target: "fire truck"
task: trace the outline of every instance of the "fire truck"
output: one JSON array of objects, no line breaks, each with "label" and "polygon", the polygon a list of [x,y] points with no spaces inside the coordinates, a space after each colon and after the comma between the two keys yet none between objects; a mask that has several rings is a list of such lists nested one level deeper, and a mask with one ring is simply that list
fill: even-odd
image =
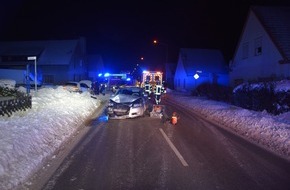
[{"label": "fire truck", "polygon": [[142,81],[141,86],[142,87],[144,88],[146,93],[148,94],[148,98],[151,99],[151,96],[154,95],[154,98],[155,104],[153,104],[153,108],[150,114],[151,117],[160,118],[163,116],[164,110],[164,106],[160,105],[161,99],[161,95],[164,91],[163,82],[163,74],[162,72],[154,71],[143,71]]},{"label": "fire truck", "polygon": [[148,82],[152,85],[156,85],[157,82],[161,82],[162,84],[163,77],[163,73],[158,71],[143,71],[142,82],[141,86],[144,87],[145,87],[145,83]]},{"label": "fire truck", "polygon": [[142,87],[144,88],[146,93],[148,94],[148,98],[150,99],[153,92],[156,86],[156,84],[161,83],[162,83],[163,72],[153,71],[143,71],[142,77],[142,81],[141,86]]}]

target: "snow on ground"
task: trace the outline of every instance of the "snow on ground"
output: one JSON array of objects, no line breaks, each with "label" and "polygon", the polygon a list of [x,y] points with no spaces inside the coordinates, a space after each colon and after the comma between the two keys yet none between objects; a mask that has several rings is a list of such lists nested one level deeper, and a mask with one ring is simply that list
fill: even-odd
[{"label": "snow on ground", "polygon": [[[78,129],[84,122],[100,104],[99,98],[95,99],[91,97],[89,93],[71,93],[60,87],[58,89],[48,88],[40,89],[32,98],[32,109],[15,113],[10,117],[0,117],[0,190],[12,189],[18,184],[23,182],[35,169],[39,167],[46,158],[51,156],[63,142],[76,132]],[[105,98],[101,96],[98,97]]]},{"label": "snow on ground", "polygon": [[[99,95],[97,99],[91,98],[88,93],[79,94],[67,92],[60,87],[56,89],[50,88],[39,89],[37,93],[32,92],[32,109],[27,111],[14,113],[11,117],[0,117],[0,189],[5,190],[12,189],[19,184],[24,182],[36,169],[40,167],[45,158],[52,156],[55,150],[67,139],[75,132],[100,104],[100,98],[108,99],[109,95],[104,96]],[[189,109],[204,116],[226,126],[226,128],[256,143],[258,143],[286,157],[290,160],[290,123],[287,114],[276,116],[272,116],[264,112],[256,112],[247,110],[223,103],[176,93],[168,91],[167,97],[175,101]]]}]

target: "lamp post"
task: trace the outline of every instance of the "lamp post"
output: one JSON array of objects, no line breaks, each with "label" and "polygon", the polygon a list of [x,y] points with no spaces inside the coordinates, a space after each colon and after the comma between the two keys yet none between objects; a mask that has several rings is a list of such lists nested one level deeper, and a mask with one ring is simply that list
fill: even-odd
[{"label": "lamp post", "polygon": [[168,49],[168,44],[161,42],[160,42],[157,40],[153,40],[153,43],[157,45],[158,44],[162,45],[166,47],[166,57],[165,64],[168,63],[168,51],[169,47]]},{"label": "lamp post", "polygon": [[168,62],[168,55],[169,51],[168,53],[169,48],[167,43],[161,42],[155,39],[154,41],[153,39],[153,44],[157,44],[155,45],[159,44],[165,46],[166,50],[166,57],[164,66],[164,70],[163,73],[165,73],[164,79],[165,78],[166,80],[166,65]]},{"label": "lamp post", "polygon": [[34,60],[35,75],[34,76],[35,88],[35,92],[37,92],[37,57],[35,56],[31,56],[27,57],[27,60],[30,60],[28,61],[33,60]]}]

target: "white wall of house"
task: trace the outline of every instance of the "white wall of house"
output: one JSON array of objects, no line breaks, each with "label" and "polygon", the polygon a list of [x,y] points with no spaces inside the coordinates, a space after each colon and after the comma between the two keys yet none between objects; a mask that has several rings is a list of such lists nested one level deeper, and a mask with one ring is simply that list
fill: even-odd
[{"label": "white wall of house", "polygon": [[250,12],[249,16],[240,39],[233,61],[231,65],[230,80],[230,85],[234,87],[237,83],[237,81],[256,81],[260,79],[275,78],[281,78],[286,77],[290,75],[290,64],[280,64],[279,61],[283,59],[280,53],[270,37],[254,14]]}]

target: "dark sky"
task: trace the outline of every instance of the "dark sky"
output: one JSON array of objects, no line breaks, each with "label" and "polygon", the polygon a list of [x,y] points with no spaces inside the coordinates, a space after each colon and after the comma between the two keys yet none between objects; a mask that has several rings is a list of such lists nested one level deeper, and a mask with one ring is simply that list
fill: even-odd
[{"label": "dark sky", "polygon": [[[166,45],[154,46],[152,42],[155,37],[168,46],[168,62],[177,62],[179,48],[216,48],[221,49],[227,61],[232,57],[250,6],[253,5],[290,5],[289,0],[199,0],[183,1],[181,0],[173,2],[156,0],[151,2],[150,0],[142,1],[76,0],[51,0],[47,1],[35,0],[11,0],[7,3],[2,3],[0,9],[0,32],[2,41],[19,40],[52,40],[77,38],[81,36],[87,37],[88,53],[102,55],[104,62],[109,70],[113,71],[117,71],[121,69],[131,71],[138,62],[143,68],[154,69],[158,69],[160,64],[166,60]],[[144,61],[139,60],[142,55],[144,57]]]}]

